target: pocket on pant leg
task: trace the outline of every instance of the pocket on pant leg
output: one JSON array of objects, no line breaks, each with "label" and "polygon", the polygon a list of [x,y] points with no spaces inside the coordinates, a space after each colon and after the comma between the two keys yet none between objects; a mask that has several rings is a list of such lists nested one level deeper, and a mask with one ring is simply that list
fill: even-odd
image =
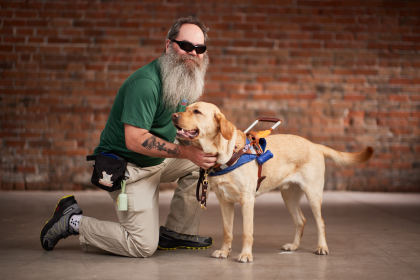
[{"label": "pocket on pant leg", "polygon": [[152,208],[154,205],[155,201],[158,201],[158,187],[160,179],[160,172],[156,172],[151,176],[143,178],[137,181],[126,186],[126,190],[128,201],[128,211],[143,211]]}]

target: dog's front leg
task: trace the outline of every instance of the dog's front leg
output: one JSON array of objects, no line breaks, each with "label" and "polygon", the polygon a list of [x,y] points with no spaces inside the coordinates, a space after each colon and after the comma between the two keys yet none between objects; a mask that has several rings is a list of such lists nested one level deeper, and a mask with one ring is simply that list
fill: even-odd
[{"label": "dog's front leg", "polygon": [[249,262],[253,262],[252,248],[253,244],[253,230],[254,206],[255,198],[251,197],[243,200],[241,204],[242,205],[243,225],[243,240],[242,251],[238,257],[238,261],[244,263]]},{"label": "dog's front leg", "polygon": [[223,222],[224,233],[223,236],[223,242],[222,246],[219,250],[215,250],[212,254],[212,257],[219,258],[226,258],[229,256],[231,249],[231,245],[233,238],[233,231],[234,209],[234,203],[224,201],[224,200],[219,198],[219,202],[220,204]]}]

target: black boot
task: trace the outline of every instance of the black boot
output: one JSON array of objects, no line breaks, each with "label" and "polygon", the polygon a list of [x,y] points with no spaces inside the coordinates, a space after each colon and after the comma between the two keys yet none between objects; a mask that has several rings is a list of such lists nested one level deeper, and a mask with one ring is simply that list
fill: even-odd
[{"label": "black boot", "polygon": [[190,235],[178,233],[169,229],[165,227],[161,226],[160,229],[159,243],[158,248],[162,250],[174,250],[178,248],[187,249],[205,249],[209,248],[212,244],[212,237],[204,237],[196,235]]}]

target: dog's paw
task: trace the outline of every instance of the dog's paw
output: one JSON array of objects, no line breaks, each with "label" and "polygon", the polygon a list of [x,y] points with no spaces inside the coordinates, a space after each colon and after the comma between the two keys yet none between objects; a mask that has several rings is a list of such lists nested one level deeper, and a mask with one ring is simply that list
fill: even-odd
[{"label": "dog's paw", "polygon": [[252,253],[242,253],[238,256],[237,261],[243,263],[253,262],[253,257]]},{"label": "dog's paw", "polygon": [[212,254],[211,256],[215,258],[226,259],[229,255],[229,251],[221,250],[215,250]]},{"label": "dog's paw", "polygon": [[287,251],[296,251],[298,248],[298,246],[292,243],[288,243],[284,245],[281,248],[282,250]]},{"label": "dog's paw", "polygon": [[316,251],[314,253],[318,255],[328,255],[329,253],[328,247],[324,246],[326,247],[319,246],[321,247],[318,247]]}]

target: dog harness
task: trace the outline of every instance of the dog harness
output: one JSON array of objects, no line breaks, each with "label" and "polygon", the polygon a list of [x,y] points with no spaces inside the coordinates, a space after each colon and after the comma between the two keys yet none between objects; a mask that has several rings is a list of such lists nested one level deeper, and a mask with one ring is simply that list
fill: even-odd
[{"label": "dog harness", "polygon": [[[207,174],[210,176],[217,176],[222,175],[228,173],[241,166],[247,163],[256,159],[259,165],[262,165],[266,161],[273,157],[273,155],[269,149],[265,153],[266,142],[265,138],[259,138],[259,145],[264,153],[260,154],[257,154],[256,149],[252,146],[250,141],[246,138],[246,144],[242,150],[242,153],[233,165],[226,164],[226,167],[222,166],[214,168]],[[236,156],[234,155],[231,157],[233,158]]]},{"label": "dog harness", "polygon": [[[201,208],[206,208],[206,202],[208,183],[208,176],[218,176],[226,174],[251,161],[256,160],[258,165],[258,174],[257,187],[256,191],[258,191],[261,183],[267,176],[261,176],[262,172],[262,164],[273,157],[273,155],[270,150],[265,151],[266,145],[265,137],[269,135],[273,129],[277,127],[282,122],[278,119],[270,118],[261,118],[254,122],[245,132],[247,136],[245,146],[237,152],[234,152],[230,160],[225,165],[217,165],[209,170],[200,169],[200,176],[197,184],[196,193],[196,198],[201,204]],[[258,123],[258,121],[264,121],[277,122],[270,130],[256,132],[252,131],[247,133],[250,129]],[[200,198],[199,191],[201,185],[202,187],[201,197]]]}]

